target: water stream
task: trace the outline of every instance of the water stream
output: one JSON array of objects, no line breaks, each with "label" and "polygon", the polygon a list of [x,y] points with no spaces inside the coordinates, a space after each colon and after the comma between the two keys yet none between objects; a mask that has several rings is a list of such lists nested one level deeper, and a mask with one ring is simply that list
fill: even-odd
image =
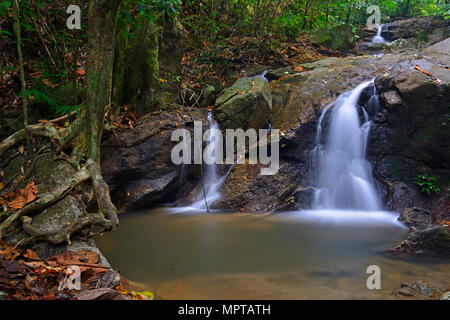
[{"label": "water stream", "polygon": [[[385,222],[360,223],[353,220],[346,224],[335,224],[327,216],[320,224],[317,215],[313,218],[294,212],[274,215],[230,214],[206,214],[201,210],[197,210],[197,214],[171,214],[175,209],[162,208],[140,213],[123,215],[118,231],[104,234],[97,243],[112,265],[120,270],[127,279],[136,282],[136,290],[151,290],[157,297],[182,299],[387,299],[393,290],[399,289],[402,282],[412,282],[421,279],[441,287],[450,286],[448,274],[450,266],[449,261],[422,257],[403,257],[383,253],[404,239],[406,230]],[[366,286],[367,275],[366,270],[369,265],[379,265],[382,272],[382,290],[368,290]]]},{"label": "water stream", "polygon": [[317,189],[313,206],[316,210],[325,209],[331,210],[348,209],[367,211],[379,211],[381,207],[380,200],[373,183],[371,165],[365,158],[368,136],[371,124],[367,111],[363,110],[365,122],[361,125],[357,104],[362,92],[369,86],[373,85],[373,81],[368,81],[361,84],[349,93],[342,94],[336,101],[330,115],[330,126],[327,136],[323,138],[323,119],[330,108],[325,109],[320,119],[317,131],[316,146],[313,157],[315,164]]},{"label": "water stream", "polygon": [[374,44],[380,43],[384,43],[386,42],[384,38],[382,37],[382,33],[384,26],[385,25],[379,25],[376,36],[373,37],[371,43]]},{"label": "water stream", "polygon": [[[393,290],[399,289],[402,282],[426,279],[430,284],[442,287],[450,286],[449,260],[409,256],[403,257],[386,252],[405,239],[407,230],[397,219],[398,214],[384,211],[372,177],[372,168],[366,157],[367,141],[371,125],[371,117],[378,112],[379,103],[375,90],[365,106],[358,106],[358,101],[364,90],[373,85],[373,81],[366,81],[353,90],[339,96],[335,102],[324,109],[317,128],[316,145],[311,155],[317,190],[313,210],[281,213],[274,215],[257,215],[245,213],[205,214],[205,200],[202,193],[190,208],[161,208],[122,216],[120,227],[116,232],[104,235],[96,242],[109,261],[128,278],[136,289],[153,291],[160,298],[193,299],[390,299]],[[207,164],[203,179],[205,196],[209,206],[222,197],[219,190],[227,175],[219,176],[216,164]],[[366,268],[371,265],[378,265],[382,271],[382,290],[368,290]],[[211,157],[215,156],[215,130],[210,130],[207,147]],[[208,119],[211,129],[219,130],[210,112]]]}]

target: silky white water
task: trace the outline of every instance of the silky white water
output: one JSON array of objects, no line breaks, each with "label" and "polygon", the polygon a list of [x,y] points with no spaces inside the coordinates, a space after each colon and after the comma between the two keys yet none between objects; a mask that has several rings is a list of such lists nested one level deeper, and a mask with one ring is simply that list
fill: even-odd
[{"label": "silky white water", "polygon": [[371,43],[374,44],[380,43],[384,43],[386,42],[384,38],[383,38],[381,34],[382,34],[383,28],[384,27],[383,25],[379,25],[377,32],[377,35],[373,37]]},{"label": "silky white water", "polygon": [[207,162],[212,164],[205,165],[205,169],[201,191],[192,207],[199,209],[209,209],[213,203],[221,198],[220,188],[226,177],[219,177],[217,170],[217,165],[215,159],[217,143],[217,139],[219,134],[219,125],[213,118],[212,112],[209,112],[207,119],[209,123],[209,133],[207,141],[206,154],[209,159]]},{"label": "silky white water", "polygon": [[[325,109],[319,121],[316,140],[316,147],[313,153],[313,161],[317,191],[316,190],[313,208],[317,210],[344,210],[377,211],[381,209],[380,200],[373,183],[372,174],[372,168],[369,162],[365,159],[368,137],[371,125],[368,112],[362,108],[364,122],[360,124],[360,116],[358,110],[358,101],[364,89],[373,84],[373,80],[362,83],[352,91],[345,93],[338,97],[334,104]],[[323,133],[323,124],[325,116],[332,106],[329,128],[326,137],[322,137]]]}]

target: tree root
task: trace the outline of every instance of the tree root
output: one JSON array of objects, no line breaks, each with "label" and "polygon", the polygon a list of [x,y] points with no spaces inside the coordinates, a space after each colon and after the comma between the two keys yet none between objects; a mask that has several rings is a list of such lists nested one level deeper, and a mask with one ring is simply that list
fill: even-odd
[{"label": "tree root", "polygon": [[111,223],[114,229],[118,225],[119,221],[117,215],[117,210],[112,201],[110,197],[109,188],[102,176],[100,167],[97,163],[89,162],[88,164],[92,182],[95,193],[97,200],[99,210]]},{"label": "tree root", "polygon": [[43,195],[37,200],[24,207],[24,208],[16,212],[7,212],[6,215],[8,216],[6,220],[1,223],[0,227],[0,233],[9,228],[10,228],[15,221],[25,215],[30,213],[44,208],[49,206],[53,204],[62,198],[67,192],[71,191],[74,187],[90,178],[89,174],[88,174],[86,169],[83,169],[78,172],[68,179],[67,178],[66,183],[60,186],[51,192],[47,193]]},{"label": "tree root", "polygon": [[[61,136],[59,130],[54,127],[43,124],[39,124],[33,125],[27,127],[28,132],[30,135],[43,137],[51,139],[56,141],[60,143],[61,141]],[[26,139],[25,129],[23,129],[18,131],[4,140],[0,144],[0,157],[2,157],[5,152],[10,148],[20,143]]]},{"label": "tree root", "polygon": [[[47,241],[53,244],[61,243],[66,241],[70,243],[70,236],[90,226],[100,226],[103,231],[115,229],[118,224],[117,210],[110,197],[108,186],[102,176],[99,161],[95,161],[92,156],[81,169],[79,163],[65,155],[63,159],[69,162],[77,171],[74,175],[66,180],[64,184],[45,194],[18,211],[8,211],[0,214],[0,234],[10,228],[17,221],[21,219],[23,223],[23,230],[32,237],[23,240],[22,244],[29,244],[40,240]],[[97,200],[98,209],[98,213],[88,213],[70,225],[64,227],[64,231],[57,233],[44,231],[32,225],[32,218],[26,215],[48,207],[54,204],[66,196],[73,188],[87,180],[91,180],[94,193]],[[64,146],[73,142],[75,143],[73,153],[80,155],[86,151],[78,148],[81,141],[77,141],[78,137],[83,138],[83,131],[85,129],[82,117],[79,117],[70,127],[60,130],[51,125],[45,124],[26,126],[30,136],[38,136],[47,138],[57,144],[57,153],[61,152]],[[15,133],[0,143],[0,158],[9,149],[25,140],[25,128]]]},{"label": "tree root", "polygon": [[88,214],[65,228],[63,231],[56,233],[44,231],[32,225],[32,218],[25,216],[22,217],[23,227],[25,232],[31,236],[31,237],[24,240],[23,245],[31,244],[37,241],[46,241],[53,244],[59,244],[67,241],[70,245],[70,236],[77,232],[81,231],[87,227],[95,225],[100,226],[105,230],[109,230],[113,228],[110,221],[106,219],[101,213],[97,213],[93,214]]}]

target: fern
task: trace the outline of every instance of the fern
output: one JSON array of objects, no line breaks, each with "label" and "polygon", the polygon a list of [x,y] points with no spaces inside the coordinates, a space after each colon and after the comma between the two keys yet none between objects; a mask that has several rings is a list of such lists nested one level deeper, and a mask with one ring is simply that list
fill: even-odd
[{"label": "fern", "polygon": [[53,99],[50,96],[43,92],[35,89],[33,89],[25,91],[25,97],[28,99],[29,96],[33,96],[34,100],[42,102],[48,104],[51,108],[55,110],[55,112],[61,115],[70,114],[74,111],[76,111],[79,116],[81,111],[84,107],[84,105],[64,106],[60,105]]}]

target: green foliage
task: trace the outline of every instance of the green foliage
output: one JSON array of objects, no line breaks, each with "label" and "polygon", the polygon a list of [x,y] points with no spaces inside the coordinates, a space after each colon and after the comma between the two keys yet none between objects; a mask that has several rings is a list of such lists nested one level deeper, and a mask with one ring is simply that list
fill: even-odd
[{"label": "green foliage", "polygon": [[433,192],[436,193],[440,192],[440,189],[438,185],[438,180],[437,178],[433,176],[429,176],[426,174],[419,174],[415,179],[415,184],[418,186],[422,193],[425,193],[429,195]]},{"label": "green foliage", "polygon": [[212,41],[231,35],[242,37],[251,36],[261,36],[292,39],[315,28],[329,28],[343,24],[351,24],[355,26],[364,26],[369,18],[367,8],[372,5],[379,6],[383,23],[400,16],[410,16],[415,17],[431,15],[440,15],[449,18],[450,14],[450,1],[430,0],[300,0],[283,1],[279,0],[230,0],[226,1],[208,0],[186,0],[184,3],[186,8],[183,23],[191,32],[196,40],[197,38],[201,44],[206,40]]},{"label": "green foliage", "polygon": [[35,101],[38,101],[44,103],[48,105],[53,109],[54,109],[56,113],[63,115],[66,114],[70,114],[75,111],[76,111],[78,115],[80,115],[80,111],[85,107],[83,105],[79,105],[69,106],[60,105],[51,97],[44,92],[34,89],[29,90],[25,91],[25,97],[28,99],[31,95]]}]

